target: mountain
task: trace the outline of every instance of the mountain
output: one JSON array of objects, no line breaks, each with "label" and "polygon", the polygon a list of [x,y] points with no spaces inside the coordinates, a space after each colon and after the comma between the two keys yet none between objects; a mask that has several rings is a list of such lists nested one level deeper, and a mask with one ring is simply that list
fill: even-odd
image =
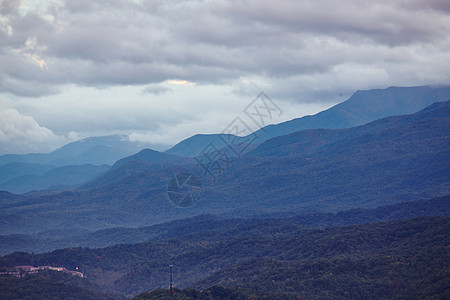
[{"label": "mountain", "polygon": [[[360,91],[355,92],[349,99],[315,115],[298,118],[278,124],[265,126],[254,133],[258,137],[253,144],[259,144],[271,138],[288,134],[305,129],[328,129],[349,128],[365,124],[378,119],[396,115],[412,114],[430,105],[435,102],[445,101],[450,99],[450,86],[418,86],[414,87],[390,87],[386,89],[379,89]],[[202,150],[212,143],[219,148],[227,146],[220,137],[229,139],[229,135],[209,134],[207,135],[196,135],[184,140],[166,151],[168,153],[191,157],[199,155]],[[242,142],[246,138],[238,137],[234,137],[236,143]]]},{"label": "mountain", "polygon": [[3,165],[0,165],[0,185],[5,182],[25,175],[38,175],[36,176],[42,175],[53,167],[47,165],[27,163],[22,163],[14,162]]},{"label": "mountain", "polygon": [[[0,210],[0,224],[1,234],[26,233],[50,230],[54,228],[95,230],[122,226],[137,227],[208,213],[224,216],[255,216],[279,212],[301,214],[323,212],[335,212],[346,209],[374,207],[441,196],[450,194],[450,156],[448,150],[450,142],[450,101],[433,105],[415,114],[390,117],[352,128],[331,130],[327,129],[307,130],[268,140],[242,158],[232,158],[228,165],[222,165],[215,178],[210,178],[199,165],[180,165],[161,169],[141,168],[138,172],[126,174],[127,164],[108,174],[109,178],[104,185],[95,185],[72,191],[56,192],[49,194],[29,195],[24,199],[10,202]],[[202,190],[201,201],[188,208],[179,208],[170,202],[167,195],[168,182],[179,172],[193,174],[201,179]],[[128,163],[142,164],[134,160]],[[14,223],[7,221],[13,219]]]},{"label": "mountain", "polygon": [[306,129],[326,129],[349,128],[365,124],[375,120],[391,116],[410,114],[414,113],[436,102],[442,102],[450,99],[450,86],[416,86],[414,87],[390,87],[386,89],[361,90],[356,92],[347,100],[312,116],[307,116],[282,123],[274,125],[269,125],[255,132],[259,137],[258,141],[262,142],[270,138],[287,134]]},{"label": "mountain", "polygon": [[107,186],[130,176],[139,174],[139,173],[164,169],[179,165],[184,165],[192,162],[192,159],[184,158],[150,149],[145,149],[133,155],[125,157],[119,160],[102,176],[86,183],[81,187],[82,189],[97,188]]},{"label": "mountain", "polygon": [[53,189],[71,187],[79,185],[95,178],[108,169],[107,165],[111,165],[121,158],[134,154],[143,149],[146,145],[129,141],[128,136],[120,135],[112,135],[114,136],[94,137],[70,143],[48,154],[4,155],[0,157],[0,189],[16,193],[22,193],[36,190]]},{"label": "mountain", "polygon": [[72,188],[95,178],[106,172],[110,167],[106,165],[96,166],[88,164],[82,165],[73,165],[54,168],[41,175],[29,174],[19,176],[1,183],[0,184],[0,190],[16,193],[24,193],[37,190]]},{"label": "mountain", "polygon": [[[345,155],[349,160],[353,155],[357,155],[357,147],[367,143],[364,150],[379,155],[379,150],[390,151],[398,151],[402,148],[407,148],[408,144],[412,144],[421,140],[423,144],[414,146],[419,146],[422,153],[428,152],[426,148],[443,141],[447,142],[449,135],[447,131],[450,114],[450,100],[448,101],[435,103],[414,114],[381,119],[362,126],[355,127],[350,129],[334,130],[325,129],[311,130],[303,130],[290,134],[273,138],[261,144],[255,149],[248,153],[248,156],[267,157],[302,156],[307,156],[313,153],[321,157],[317,159],[332,158],[337,155]],[[391,147],[379,147],[384,143]],[[426,133],[434,129],[433,134]]]},{"label": "mountain", "polygon": [[61,248],[85,247],[96,248],[105,247],[120,244],[132,244],[142,242],[181,238],[185,240],[197,241],[206,238],[210,241],[217,241],[226,236],[240,236],[244,230],[246,234],[272,235],[275,230],[292,231],[310,228],[318,228],[353,225],[385,221],[398,220],[422,216],[450,216],[450,195],[427,200],[407,202],[370,209],[356,209],[331,213],[322,213],[283,217],[276,215],[259,218],[224,218],[211,215],[200,215],[195,217],[139,228],[110,228],[88,233],[82,233],[76,232],[64,233],[52,231],[30,235],[14,235],[0,236],[0,256],[16,251],[22,251],[40,253]]},{"label": "mountain", "polygon": [[160,163],[178,160],[182,159],[182,157],[177,156],[162,152],[157,151],[150,149],[144,149],[133,155],[125,157],[119,160],[113,165],[113,169],[118,167],[131,161],[140,161],[150,163]]},{"label": "mountain", "polygon": [[242,138],[229,134],[197,134],[193,136],[180,142],[171,148],[165,151],[167,153],[187,157],[194,157],[201,154],[201,153],[207,146],[211,144],[218,149],[226,147],[227,145],[223,140],[235,140],[235,143],[238,143]]},{"label": "mountain", "polygon": [[11,162],[34,163],[47,164],[53,166],[78,165],[83,164],[103,165],[104,164],[112,165],[118,160],[126,156],[131,155],[147,147],[157,145],[147,145],[135,142],[131,142],[127,136],[123,135],[114,135],[110,136],[94,137],[87,138],[74,142],[68,144],[48,154],[26,154],[22,155],[10,154],[0,156],[0,166]]}]

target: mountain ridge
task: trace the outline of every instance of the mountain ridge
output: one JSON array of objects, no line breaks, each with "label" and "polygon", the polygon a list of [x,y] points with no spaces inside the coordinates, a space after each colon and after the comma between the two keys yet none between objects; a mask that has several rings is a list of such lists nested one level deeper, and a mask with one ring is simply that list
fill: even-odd
[{"label": "mountain ridge", "polygon": [[[224,216],[254,216],[280,212],[330,212],[358,207],[368,208],[402,202],[406,199],[415,200],[442,196],[450,193],[450,158],[448,154],[450,116],[448,110],[450,103],[445,101],[432,109],[411,115],[391,117],[353,128],[330,130],[308,130],[272,139],[261,145],[259,151],[271,143],[286,150],[286,155],[274,156],[252,153],[231,162],[214,182],[204,175],[202,167],[194,165],[171,166],[167,169],[146,169],[145,165],[137,172],[129,175],[116,173],[117,181],[110,181],[105,185],[47,195],[31,195],[20,205],[1,210],[2,218],[16,218],[16,232],[12,232],[8,224],[1,220],[2,234],[27,232],[31,230],[44,231],[54,227],[68,228],[81,226],[89,230],[121,226],[137,227],[208,213]],[[193,174],[203,179],[202,200],[192,207],[181,209],[171,204],[167,196],[167,184],[173,175],[181,172]],[[312,147],[303,149],[299,147],[297,135],[303,136],[301,141]],[[33,216],[26,212],[31,209],[37,210]],[[30,228],[21,227],[25,219]],[[65,212],[62,218],[61,211]]]},{"label": "mountain ridge", "polygon": [[143,242],[177,238],[190,239],[196,240],[198,236],[219,237],[230,232],[236,232],[236,236],[240,235],[238,228],[243,226],[248,230],[262,228],[268,224],[277,223],[279,227],[293,227],[292,223],[301,228],[322,228],[340,226],[346,226],[378,222],[390,221],[425,216],[450,216],[450,195],[442,197],[416,201],[398,203],[393,205],[383,206],[372,209],[356,209],[332,213],[328,213],[287,216],[270,215],[255,219],[233,218],[229,219],[212,215],[200,215],[193,217],[145,227],[133,228],[112,228],[88,233],[76,234],[68,237],[58,238],[55,234],[39,233],[32,235],[16,235],[0,236],[0,253],[2,255],[17,251],[23,251],[37,253],[52,251],[59,248],[76,247],[86,247],[95,248],[111,246],[117,244],[133,244]]},{"label": "mountain ridge", "polygon": [[[348,99],[314,115],[310,115],[277,124],[268,125],[252,133],[258,137],[253,143],[258,144],[271,138],[288,134],[298,131],[308,129],[329,129],[348,128],[362,125],[381,118],[396,115],[401,115],[414,113],[430,105],[435,102],[450,100],[450,86],[444,85],[424,85],[426,86],[402,87],[398,87],[392,86],[385,89],[359,90]],[[208,144],[213,143],[219,148],[227,146],[220,138],[221,134],[206,134],[202,135],[195,135],[180,142],[165,152],[191,157],[198,155]],[[235,137],[237,144],[246,138],[244,137]]]}]

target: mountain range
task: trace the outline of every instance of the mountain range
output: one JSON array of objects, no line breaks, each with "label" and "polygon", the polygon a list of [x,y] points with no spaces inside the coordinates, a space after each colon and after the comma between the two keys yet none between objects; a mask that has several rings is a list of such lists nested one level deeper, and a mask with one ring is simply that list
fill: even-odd
[{"label": "mountain range", "polygon": [[24,193],[36,190],[71,188],[78,186],[97,177],[109,169],[109,167],[122,158],[132,155],[148,146],[157,146],[130,141],[128,136],[122,135],[111,135],[113,136],[95,137],[87,138],[74,142],[68,144],[48,154],[10,154],[0,156],[0,190],[16,193]]},{"label": "mountain range", "polygon": [[[288,121],[279,124],[269,125],[262,128],[253,133],[257,138],[254,144],[259,144],[270,138],[280,136],[307,129],[326,129],[349,128],[365,124],[372,121],[390,116],[408,114],[416,112],[430,105],[435,102],[450,100],[450,86],[417,86],[415,87],[390,87],[386,89],[363,90],[355,92],[349,99],[328,109],[311,116],[306,116]],[[222,134],[198,134],[182,141],[165,152],[182,156],[196,156],[206,147],[211,143],[220,148],[225,147],[224,139],[230,140],[229,136]],[[247,139],[244,137],[235,137],[235,143],[239,143]]]},{"label": "mountain range", "polygon": [[87,138],[74,142],[72,142],[52,152],[47,154],[38,153],[34,154],[8,154],[0,156],[0,165],[3,165],[14,162],[29,163],[35,163],[55,166],[78,165],[86,164],[101,165],[105,164],[112,165],[118,160],[126,156],[131,155],[149,146],[153,147],[155,145],[148,145],[130,141],[128,136],[124,135],[111,135],[113,136],[93,137]]},{"label": "mountain range", "polygon": [[[47,165],[15,163],[0,166],[0,173],[10,168],[19,166],[29,170],[29,166],[36,167],[36,173],[32,174],[28,173],[2,182],[0,182],[0,190],[6,190],[10,192],[19,193],[41,190],[57,190],[69,188],[73,188],[97,177],[103,174],[110,168],[108,165],[103,165],[97,166],[89,164],[79,165],[71,165],[52,168]],[[44,174],[43,170],[48,170]],[[4,173],[8,174],[8,170]]]},{"label": "mountain range", "polygon": [[[40,232],[54,228],[95,230],[120,226],[143,226],[205,213],[233,216],[260,215],[277,212],[329,212],[358,207],[373,207],[401,202],[407,200],[420,200],[448,194],[450,190],[450,157],[448,153],[449,137],[450,102],[441,102],[433,105],[415,114],[385,118],[360,126],[347,129],[321,129],[301,131],[266,141],[243,157],[235,159],[222,169],[215,181],[204,173],[204,169],[194,164],[152,169],[142,160],[132,160],[122,165],[115,171],[108,173],[108,181],[101,177],[87,185],[76,190],[23,196],[22,200],[10,200],[6,194],[1,210],[1,234]],[[202,180],[202,199],[194,206],[182,209],[173,205],[167,197],[167,186],[172,176],[181,172],[193,174]],[[125,173],[133,169],[139,171]],[[127,169],[128,163],[134,166]]]},{"label": "mountain range", "polygon": [[[16,193],[24,193],[36,190],[57,189],[73,189],[98,177],[107,170],[104,165],[111,165],[131,160],[140,160],[139,156],[132,156],[148,146],[148,151],[154,151],[151,159],[149,153],[139,155],[147,162],[151,161],[153,169],[157,168],[156,163],[162,163],[159,168],[165,168],[168,157],[154,150],[162,150],[161,145],[144,144],[130,141],[129,137],[124,135],[115,135],[102,137],[93,137],[70,143],[48,154],[32,154],[18,155],[10,154],[0,156],[0,190]],[[435,102],[450,99],[450,86],[421,86],[419,87],[392,87],[385,89],[358,91],[349,99],[315,115],[295,119],[279,124],[266,126],[253,133],[252,137],[258,137],[248,145],[248,150],[253,149],[259,144],[270,138],[287,134],[306,129],[326,129],[347,128],[364,124],[377,119],[389,116],[413,113]],[[212,143],[217,148],[234,155],[227,147],[225,141],[237,144],[247,141],[249,137],[239,137],[228,134],[198,134],[182,141],[164,152],[179,157],[194,157],[200,155],[205,148]],[[179,160],[174,164],[184,164],[190,160]],[[57,178],[51,174],[60,174]],[[72,172],[81,175],[73,176]],[[93,166],[82,166],[88,164]]]}]

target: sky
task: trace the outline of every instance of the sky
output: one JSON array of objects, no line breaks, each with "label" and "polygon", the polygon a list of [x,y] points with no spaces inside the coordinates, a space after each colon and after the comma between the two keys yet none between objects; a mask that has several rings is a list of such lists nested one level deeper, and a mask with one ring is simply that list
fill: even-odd
[{"label": "sky", "polygon": [[0,0],[0,154],[12,153],[48,152],[69,142],[91,136],[126,134],[132,141],[148,143],[157,149],[164,149],[196,133],[220,133],[238,116],[242,116],[245,108],[261,91],[265,92],[283,112],[271,121],[277,123],[317,112],[347,99],[357,90],[379,88],[450,83],[450,0],[387,0],[373,1],[351,0],[344,1],[326,0],[189,0],[185,1],[169,0],[66,0]]}]

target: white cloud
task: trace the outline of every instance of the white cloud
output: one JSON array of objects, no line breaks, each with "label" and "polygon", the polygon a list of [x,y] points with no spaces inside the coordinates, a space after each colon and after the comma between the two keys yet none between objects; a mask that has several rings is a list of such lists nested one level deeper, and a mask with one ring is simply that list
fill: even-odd
[{"label": "white cloud", "polygon": [[33,152],[50,151],[63,144],[69,141],[67,138],[55,135],[50,129],[40,126],[32,117],[22,115],[15,109],[8,108],[0,110],[0,154],[13,153],[26,153]]}]

